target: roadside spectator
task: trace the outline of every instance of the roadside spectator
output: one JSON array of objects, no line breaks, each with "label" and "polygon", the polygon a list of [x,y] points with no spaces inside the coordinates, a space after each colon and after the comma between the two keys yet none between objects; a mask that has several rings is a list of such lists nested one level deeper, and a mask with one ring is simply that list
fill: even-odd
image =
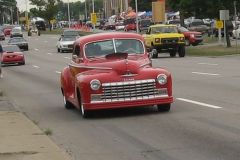
[{"label": "roadside spectator", "polygon": [[2,63],[1,65],[2,61],[2,55],[3,51],[1,43],[0,46],[0,78],[4,77],[3,76],[2,71]]}]

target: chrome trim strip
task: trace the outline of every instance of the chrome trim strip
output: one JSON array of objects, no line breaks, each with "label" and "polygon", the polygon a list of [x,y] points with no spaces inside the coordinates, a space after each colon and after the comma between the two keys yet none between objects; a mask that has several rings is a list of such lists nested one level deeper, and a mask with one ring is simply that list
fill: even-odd
[{"label": "chrome trim strip", "polygon": [[121,75],[121,77],[133,77],[139,75],[137,74],[129,74],[125,75]]},{"label": "chrome trim strip", "polygon": [[153,95],[151,96],[145,96],[141,97],[143,96],[138,97],[126,98],[122,98],[112,99],[97,101],[91,100],[91,103],[99,103],[114,102],[123,102],[128,101],[141,100],[145,100],[159,98],[166,98],[169,96],[167,95]]},{"label": "chrome trim strip", "polygon": [[103,82],[102,87],[115,86],[127,85],[136,84],[147,83],[151,83],[155,82],[155,79],[149,79],[147,80],[138,80],[132,81],[120,82],[108,83],[104,83]]},{"label": "chrome trim strip", "polygon": [[87,66],[77,65],[69,63],[68,65],[72,67],[80,68],[91,69],[95,69],[108,70],[112,70],[112,68],[104,67],[95,67]]},{"label": "chrome trim strip", "polygon": [[151,65],[151,62],[147,62],[147,63],[140,65],[140,68],[148,65]]}]

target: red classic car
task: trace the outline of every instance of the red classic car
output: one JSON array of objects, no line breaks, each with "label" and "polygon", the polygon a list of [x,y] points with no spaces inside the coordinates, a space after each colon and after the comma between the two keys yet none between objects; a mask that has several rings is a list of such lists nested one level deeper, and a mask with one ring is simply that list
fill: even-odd
[{"label": "red classic car", "polygon": [[86,117],[91,110],[143,106],[148,106],[157,105],[158,111],[169,111],[172,101],[173,103],[172,90],[172,80],[170,72],[162,68],[152,68],[152,64],[144,45],[142,36],[134,33],[123,33],[114,32],[110,33],[102,33],[90,35],[82,37],[75,41],[73,53],[71,62],[63,70],[61,74],[61,88],[66,109],[69,109],[75,107],[81,111],[83,117]]},{"label": "red classic car", "polygon": [[23,52],[21,52],[21,51],[17,45],[6,45],[2,47],[3,49],[2,59],[2,63],[3,65],[10,64],[15,64],[24,65],[25,63],[25,58]]},{"label": "red classic car", "polygon": [[4,31],[3,31],[5,36],[10,36],[11,34],[12,28],[5,28]]},{"label": "red classic car", "polygon": [[184,27],[180,27],[182,26],[178,27],[178,31],[183,34],[184,34],[185,39],[185,43],[187,46],[191,45],[195,46],[202,42],[203,41],[203,37],[201,32],[191,31],[190,31]]}]

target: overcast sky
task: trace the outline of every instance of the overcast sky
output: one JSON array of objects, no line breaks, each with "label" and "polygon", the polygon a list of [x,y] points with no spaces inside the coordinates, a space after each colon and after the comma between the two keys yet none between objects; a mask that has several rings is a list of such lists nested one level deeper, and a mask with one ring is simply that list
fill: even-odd
[{"label": "overcast sky", "polygon": [[[34,6],[31,6],[29,0],[21,0],[17,0],[17,3],[20,11],[22,11],[26,10],[26,1],[27,1],[29,2],[28,7],[28,11],[30,7],[31,8]],[[82,2],[86,0],[69,0],[69,2],[71,2],[82,1]],[[68,2],[68,0],[67,0],[63,0],[61,1]]]}]

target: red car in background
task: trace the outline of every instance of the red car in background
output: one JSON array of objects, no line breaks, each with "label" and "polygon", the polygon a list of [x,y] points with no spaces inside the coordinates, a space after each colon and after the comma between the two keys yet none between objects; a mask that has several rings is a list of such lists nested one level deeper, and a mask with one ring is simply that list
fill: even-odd
[{"label": "red car in background", "polygon": [[5,28],[3,31],[5,36],[10,36],[11,34],[12,28]]},{"label": "red car in background", "polygon": [[23,52],[21,52],[21,51],[17,45],[4,45],[6,46],[2,46],[3,50],[2,59],[2,65],[12,64],[16,64],[23,65],[25,64],[25,58]]},{"label": "red car in background", "polygon": [[136,31],[136,18],[129,18],[124,20],[124,24],[125,26],[124,31],[127,31],[125,32],[132,30]]},{"label": "red car in background", "polygon": [[172,88],[172,80],[170,72],[162,68],[152,68],[152,64],[149,55],[144,46],[143,38],[141,35],[133,33],[126,33],[108,32],[84,36],[75,41],[73,53],[71,62],[65,67],[61,73],[61,87],[65,108],[69,109],[74,107],[80,110],[83,117],[87,116],[89,112],[93,110],[106,109],[123,108],[141,106],[150,106],[157,105],[158,111],[169,111],[172,101],[173,103]]},{"label": "red car in background", "polygon": [[191,31],[190,31],[184,27],[179,26],[178,29],[179,32],[183,34],[184,34],[185,40],[185,44],[188,46],[192,45],[195,46],[202,42],[203,40],[203,36],[201,32]]}]

